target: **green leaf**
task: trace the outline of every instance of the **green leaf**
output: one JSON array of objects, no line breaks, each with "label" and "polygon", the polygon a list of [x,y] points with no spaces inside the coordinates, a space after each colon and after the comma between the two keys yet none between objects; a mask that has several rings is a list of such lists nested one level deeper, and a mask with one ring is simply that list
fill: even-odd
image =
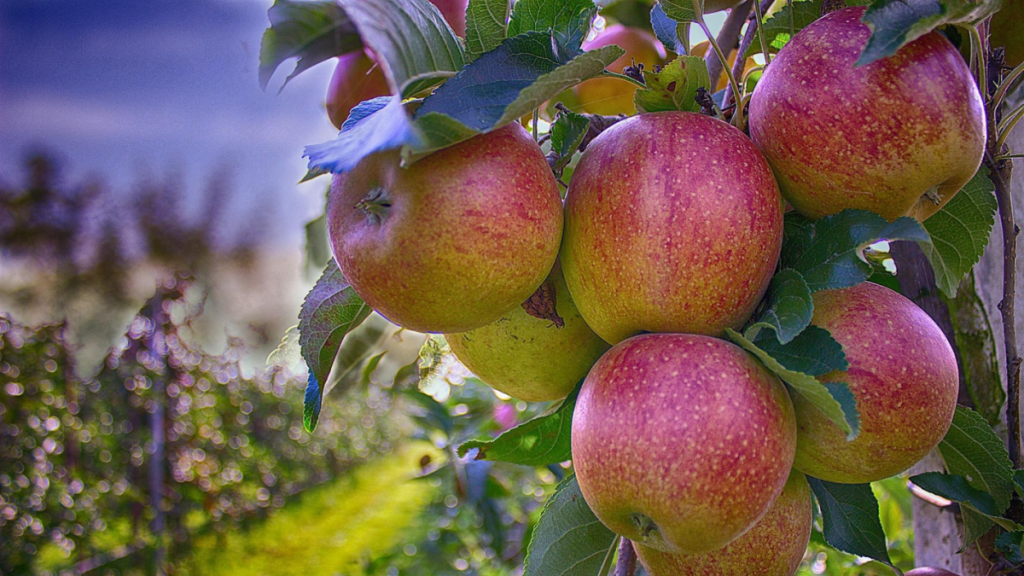
[{"label": "green leaf", "polygon": [[484,54],[425,99],[415,115],[417,119],[431,113],[442,113],[479,132],[486,132],[518,118],[530,112],[563,90],[599,73],[624,52],[614,45],[582,54],[569,52],[553,41],[551,36],[540,32],[530,32],[525,34],[507,39],[496,49]]},{"label": "green leaf", "polygon": [[[307,146],[303,156],[309,158],[308,167],[309,171],[328,172],[337,174],[349,172],[364,158],[372,153],[407,146],[421,147],[423,141],[413,125],[399,96],[391,96],[386,105],[364,116],[360,116],[356,122],[343,124],[343,129],[335,139],[324,143]],[[355,117],[360,107],[367,106],[376,107],[381,98],[359,104],[350,115],[350,119]]]},{"label": "green leaf", "polygon": [[639,112],[680,111],[698,112],[702,107],[695,101],[698,88],[710,90],[711,86],[708,70],[703,59],[695,56],[680,56],[658,71],[644,70],[644,77],[647,87],[639,89],[634,94],[634,104]]},{"label": "green leaf", "polygon": [[[319,383],[326,382],[336,355],[346,334],[365,320],[371,310],[355,292],[344,278],[333,259],[331,259],[320,278],[306,297],[301,308],[299,318],[300,348],[311,374],[306,393],[306,411],[310,416],[303,419],[309,431],[315,427],[323,392]],[[314,389],[314,398],[312,402],[310,389]]]},{"label": "green leaf", "polygon": [[[780,10],[765,19],[762,29],[770,52],[778,52],[794,35],[817,19],[821,16],[821,0],[794,0],[790,3],[784,3]],[[754,39],[746,53],[748,57],[763,52],[759,35],[755,35]]]},{"label": "green leaf", "polygon": [[687,23],[695,21],[697,16],[692,0],[659,0],[659,4],[667,17],[679,23]]},{"label": "green leaf", "polygon": [[508,27],[508,36],[512,37],[529,32],[541,32],[553,37],[570,53],[578,52],[589,31],[597,10],[593,0],[560,0],[556,2],[549,0],[517,0],[513,9]]},{"label": "green leaf", "polygon": [[556,173],[560,174],[564,167],[570,163],[574,154],[578,149],[583,139],[590,127],[590,122],[588,118],[580,114],[561,110],[551,127],[550,132],[551,151],[557,156],[557,161],[552,168]]},{"label": "green leaf", "polygon": [[678,32],[679,27],[679,23],[667,16],[662,5],[659,3],[652,8],[650,13],[651,25],[654,32],[659,41],[669,50],[683,56],[687,51],[685,45],[680,39]]},{"label": "green leaf", "polygon": [[980,259],[989,240],[990,232],[994,224],[997,204],[994,194],[994,187],[988,176],[988,170],[982,167],[969,183],[940,210],[923,222],[932,242],[921,243],[921,247],[934,269],[937,287],[949,298],[956,297],[958,286],[964,277]]},{"label": "green leaf", "polygon": [[775,274],[771,281],[760,309],[745,332],[748,337],[755,335],[750,332],[765,327],[774,330],[780,343],[785,344],[790,342],[810,324],[813,314],[813,303],[810,290],[801,273],[791,269],[786,269]]},{"label": "green leaf", "polygon": [[973,488],[984,491],[992,495],[997,509],[1004,511],[1009,504],[1013,490],[1013,469],[1005,445],[982,416],[968,408],[957,406],[950,429],[939,445],[939,450],[945,462],[947,471],[951,474],[965,477]]},{"label": "green leaf", "polygon": [[466,34],[467,62],[474,60],[482,54],[494,49],[505,39],[510,6],[510,0],[469,0],[466,16]]},{"label": "green leaf", "polygon": [[1000,0],[875,0],[869,7],[862,19],[872,29],[872,34],[856,64],[860,66],[893,55],[903,46],[939,27],[949,24],[971,24],[976,23],[996,12],[1000,6]]},{"label": "green leaf", "polygon": [[1015,468],[1013,475],[1014,487],[1018,494],[1024,496],[1024,470],[1016,470]]},{"label": "green leaf", "polygon": [[968,503],[981,513],[989,515],[1001,515],[1005,510],[997,509],[995,502],[991,494],[973,487],[968,482],[963,476],[938,472],[928,472],[910,477],[910,481],[926,491],[956,502]]},{"label": "green leaf", "polygon": [[303,423],[304,427],[308,432],[312,432],[316,428],[321,411],[323,394],[320,385],[312,370],[308,373],[307,384],[304,396],[303,417]]},{"label": "green leaf", "polygon": [[755,338],[751,338],[750,329],[746,335],[755,345],[773,357],[788,370],[804,373],[813,376],[821,376],[834,371],[846,371],[849,367],[842,347],[826,329],[816,326],[809,326],[789,342],[783,345],[769,332],[759,332]]},{"label": "green leaf", "polygon": [[333,1],[314,1],[276,0],[268,10],[268,16],[271,26],[263,34],[260,50],[259,80],[261,87],[265,90],[274,72],[286,60],[297,56],[298,61],[294,70],[285,80],[284,85],[300,73],[325,60],[362,48],[363,44],[354,25],[345,12]]},{"label": "green leaf", "polygon": [[1007,560],[1015,564],[1020,564],[1024,563],[1024,553],[1022,553],[1022,542],[1024,542],[1024,530],[1018,530],[1010,532],[1005,532],[1001,534],[996,538],[995,543],[996,550],[1002,553]]},{"label": "green leaf", "polygon": [[[731,340],[756,356],[774,373],[789,385],[791,389],[809,401],[846,433],[848,438],[853,439],[859,432],[859,418],[848,417],[847,413],[856,414],[856,408],[852,394],[834,394],[814,376],[802,372],[789,369],[778,360],[745,337],[732,329],[726,329],[727,334]],[[833,341],[826,330],[808,331],[808,342],[800,342],[800,346],[810,345],[810,338],[818,339],[823,334]],[[822,348],[830,345],[824,340],[820,340]],[[776,342],[773,338],[767,342]],[[793,346],[792,342],[787,346]]]},{"label": "green leaf", "polygon": [[883,240],[909,240],[924,242],[929,240],[927,233],[918,221],[908,217],[901,217],[890,223],[879,215],[863,210],[847,209],[837,214],[824,217],[812,223],[795,213],[786,214],[786,229],[792,227],[784,236],[781,264],[783,268],[792,268],[802,274],[811,292],[850,287],[864,281],[871,275],[874,269],[864,256],[864,250],[870,245]]},{"label": "green leaf", "polygon": [[614,555],[617,536],[600,522],[589,508],[581,493],[575,475],[562,481],[546,504],[531,537],[525,560],[524,576],[593,576],[598,574],[606,559]]},{"label": "green leaf", "polygon": [[475,448],[479,450],[476,459],[482,459],[509,462],[523,465],[540,466],[560,463],[571,459],[571,445],[570,441],[572,416],[580,386],[579,384],[553,413],[535,418],[504,433],[496,439],[488,441],[475,440],[464,443],[458,449],[459,456],[463,457],[470,450]]},{"label": "green leaf", "polygon": [[808,477],[808,481],[818,502],[822,517],[824,537],[827,543],[836,549],[863,557],[871,558],[890,565],[885,536],[879,517],[879,509],[877,500],[869,484],[839,484]]},{"label": "green leaf", "polygon": [[363,386],[369,385],[371,382],[371,377],[386,353],[386,351],[378,354],[370,358],[366,363],[363,368],[360,381]]},{"label": "green leaf", "polygon": [[337,0],[356,26],[364,42],[376,55],[393,91],[405,97],[412,96],[452,76],[465,65],[462,45],[437,8],[427,0]]}]

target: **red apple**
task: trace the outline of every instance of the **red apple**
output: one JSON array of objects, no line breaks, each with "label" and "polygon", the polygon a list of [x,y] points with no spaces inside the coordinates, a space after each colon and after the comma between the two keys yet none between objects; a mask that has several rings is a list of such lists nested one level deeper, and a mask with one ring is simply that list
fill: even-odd
[{"label": "red apple", "polygon": [[573,461],[581,492],[594,513],[609,529],[637,543],[666,552],[696,554],[719,549],[748,531],[769,509],[787,482],[795,449],[795,424],[791,400],[781,382],[752,356],[731,343],[712,337],[682,334],[644,334],[617,344],[596,363],[586,378],[577,401],[571,427]]},{"label": "red apple", "polygon": [[922,458],[941,441],[952,421],[958,392],[958,369],[953,351],[941,330],[929,316],[908,299],[890,289],[871,283],[863,283],[847,289],[818,292],[813,295],[814,311],[812,323],[828,330],[843,347],[849,364],[848,371],[828,373],[821,380],[847,383],[856,399],[860,418],[860,433],[853,441],[847,441],[844,432],[810,403],[798,396],[794,398],[799,434],[795,467],[813,477],[840,483],[865,483],[880,480],[906,470]]},{"label": "red apple", "polygon": [[872,32],[861,20],[865,7],[852,7],[830,13],[799,32],[771,62],[756,87],[750,105],[750,135],[774,169],[784,196],[801,214],[814,219],[850,208],[870,210],[891,220],[906,214],[922,220],[936,212],[972,178],[982,161],[986,135],[985,114],[981,98],[967,65],[955,47],[938,32],[931,32],[900,49],[895,55],[864,66],[854,66]]},{"label": "red apple", "polygon": [[793,470],[782,492],[765,515],[746,533],[722,549],[695,555],[671,554],[633,543],[638,557],[649,576],[791,576],[798,569],[809,542],[812,526],[812,504],[810,488],[804,475]]},{"label": "red apple", "polygon": [[456,35],[461,37],[465,37],[466,31],[466,11],[468,6],[469,0],[431,0],[429,1],[437,7]]},{"label": "red apple", "polygon": [[[664,46],[650,33],[640,28],[627,27],[621,24],[615,24],[598,33],[593,39],[582,43],[583,50],[588,51],[607,46],[616,45],[624,49],[626,53],[608,66],[607,70],[621,74],[623,69],[636,63],[643,63],[646,69],[650,70],[656,65],[663,63],[666,57]],[[577,85],[573,89],[579,102],[579,110],[587,113],[604,115],[635,114],[636,110],[633,100],[636,86],[624,80],[615,78],[594,78]]]},{"label": "red apple", "polygon": [[782,201],[772,171],[749,139],[733,126],[707,116],[680,112],[643,114],[614,124],[590,144],[573,174],[566,199],[566,228],[561,253],[561,262],[569,290],[584,319],[600,337],[613,344],[640,332],[676,332],[719,335],[728,327],[738,328],[748,319],[768,286],[780,253],[783,221]]},{"label": "red apple", "polygon": [[398,150],[371,155],[359,163],[351,173],[335,175],[328,200],[327,219],[332,248],[341,272],[366,303],[396,324],[422,332],[463,332],[491,323],[526,300],[539,287],[554,265],[562,232],[561,202],[555,179],[539,146],[521,126],[513,124],[429,155],[406,169],[401,168]]},{"label": "red apple", "polygon": [[562,322],[561,327],[551,320],[539,318],[527,313],[522,306],[516,307],[494,322],[472,331],[446,335],[446,339],[457,358],[479,378],[497,390],[516,398],[528,401],[543,401],[559,399],[567,396],[609,346],[591,330],[580,315],[568,292],[560,267],[556,264],[546,283],[554,302],[555,311]]}]

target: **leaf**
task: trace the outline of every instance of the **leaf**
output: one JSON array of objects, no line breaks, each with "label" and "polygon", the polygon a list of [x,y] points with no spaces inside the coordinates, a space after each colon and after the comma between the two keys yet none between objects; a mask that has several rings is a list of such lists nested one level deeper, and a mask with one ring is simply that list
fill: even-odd
[{"label": "leaf", "polygon": [[877,500],[869,484],[837,484],[810,477],[806,477],[818,502],[822,517],[823,533],[827,543],[838,550],[864,557],[871,558],[890,565],[885,536],[879,517],[879,509]]},{"label": "leaf", "polygon": [[[306,297],[300,310],[299,319],[300,349],[310,371],[310,379],[307,386],[305,406],[304,422],[310,431],[315,427],[324,390],[319,383],[326,382],[336,355],[346,334],[361,323],[372,311],[355,292],[344,278],[335,261],[331,259],[320,278]],[[311,401],[311,391],[315,397],[315,401]]]},{"label": "leaf", "polygon": [[496,49],[481,56],[425,99],[414,117],[419,118],[431,113],[442,113],[479,132],[486,132],[518,118],[538,107],[545,101],[585,79],[598,74],[624,52],[614,45],[581,54],[567,52],[548,35],[537,31],[507,39]]},{"label": "leaf", "polygon": [[589,130],[590,122],[588,118],[580,114],[566,111],[561,111],[551,126],[550,133],[551,150],[557,157],[557,163],[551,168],[558,173],[571,161],[574,154],[578,149],[584,137]]},{"label": "leaf", "polygon": [[554,412],[533,419],[507,431],[496,439],[489,441],[474,440],[462,444],[458,449],[459,456],[463,458],[470,449],[479,449],[476,459],[482,459],[509,462],[522,465],[541,466],[563,462],[571,459],[571,445],[570,441],[572,416],[580,386],[579,384]]},{"label": "leaf", "polygon": [[[778,360],[745,337],[732,329],[726,329],[727,334],[731,340],[756,356],[774,373],[790,386],[794,392],[799,394],[809,401],[846,433],[849,439],[853,439],[859,432],[859,418],[851,418],[846,415],[857,413],[852,394],[841,394],[835,395],[824,385],[812,375],[789,369]],[[834,342],[826,330],[820,329],[816,331],[808,330],[807,342],[801,342],[797,346],[814,346],[813,341],[819,342],[822,348],[829,346],[826,340],[821,339],[822,333]],[[804,358],[804,364],[811,364],[811,358]],[[773,338],[767,342],[776,342]],[[797,362],[788,358],[787,361]],[[845,355],[842,360],[845,364]],[[794,346],[792,342],[788,346]]]},{"label": "leaf", "polygon": [[261,88],[265,90],[274,72],[286,60],[297,56],[298,61],[294,70],[285,80],[285,85],[298,74],[325,60],[362,48],[362,41],[358,35],[355,26],[344,11],[333,1],[316,1],[276,0],[268,11],[268,16],[271,26],[263,34],[260,50],[259,80]]},{"label": "leaf", "polygon": [[680,55],[684,55],[687,51],[677,32],[679,23],[667,16],[662,5],[658,2],[652,9],[650,15],[652,28],[657,38],[667,49]]},{"label": "leaf", "polygon": [[1004,511],[1009,504],[1013,489],[1013,469],[1005,446],[982,416],[966,407],[957,406],[950,429],[939,445],[939,450],[945,462],[947,471],[951,474],[965,477],[973,488],[984,491],[992,495],[997,509]]},{"label": "leaf", "polygon": [[462,45],[437,8],[427,0],[336,0],[355,25],[366,45],[373,50],[393,91],[405,97],[412,96],[452,76],[465,65]]},{"label": "leaf", "polygon": [[363,368],[360,381],[363,386],[369,385],[371,382],[371,377],[386,353],[386,351],[378,354],[372,357],[368,360]]},{"label": "leaf", "polygon": [[953,474],[946,474],[939,472],[928,472],[910,477],[910,481],[926,491],[956,502],[968,503],[981,513],[988,515],[1001,515],[1006,509],[998,510],[991,494],[971,486],[965,477]]},{"label": "leaf", "polygon": [[872,34],[856,64],[861,66],[895,54],[901,47],[937,28],[949,24],[971,24],[976,23],[996,12],[1000,6],[1000,0],[874,0],[861,19],[872,29]]},{"label": "leaf", "polygon": [[[364,158],[375,152],[398,148],[406,145],[417,146],[421,144],[422,140],[413,125],[403,105],[400,96],[391,96],[384,107],[362,117],[353,124],[345,123],[342,132],[334,140],[319,144],[306,146],[303,156],[309,158],[308,166],[309,170],[325,171],[337,174],[349,172]],[[361,106],[375,106],[380,98],[359,104],[350,115],[350,119],[354,117]]]},{"label": "leaf", "polygon": [[873,267],[865,258],[863,252],[870,245],[883,240],[911,240],[925,243],[930,239],[923,227],[914,218],[902,217],[890,223],[877,214],[862,210],[847,209],[837,214],[824,217],[808,225],[805,218],[794,213],[786,215],[786,228],[793,226],[793,230],[784,236],[781,268],[792,268],[802,274],[811,292],[850,287],[864,281],[872,274]]},{"label": "leaf", "polygon": [[510,0],[469,0],[466,15],[466,33],[467,63],[473,61],[482,54],[494,49],[505,39],[510,6]]},{"label": "leaf", "polygon": [[702,58],[694,56],[680,56],[656,72],[644,69],[644,77],[647,87],[639,89],[634,94],[634,104],[639,112],[678,111],[698,112],[702,109],[695,99],[699,87],[710,91],[711,83],[706,64]]},{"label": "leaf", "polygon": [[1022,553],[1022,542],[1024,542],[1024,530],[1018,530],[1010,532],[1005,532],[1001,534],[996,538],[995,543],[996,550],[1002,553],[1007,560],[1015,564],[1019,564],[1024,563],[1024,553]]},{"label": "leaf", "polygon": [[[762,29],[770,52],[777,52],[791,40],[792,36],[816,20],[821,16],[821,0],[792,0],[791,3],[783,3],[781,9],[765,19]],[[747,57],[763,52],[759,35],[755,35],[754,39],[746,53]]]},{"label": "leaf", "polygon": [[949,298],[955,297],[960,283],[964,277],[980,259],[988,243],[991,230],[994,224],[997,207],[993,184],[989,178],[987,168],[982,167],[974,177],[939,211],[923,222],[932,242],[921,243],[921,247],[933,267],[938,288]]},{"label": "leaf", "polygon": [[[834,371],[846,371],[849,366],[842,347],[826,329],[816,326],[809,326],[789,342],[783,345],[769,332],[760,332],[752,341],[755,345],[773,357],[788,370],[804,373],[813,376],[821,376]],[[746,337],[750,338],[749,329]]]},{"label": "leaf", "polygon": [[545,506],[531,537],[525,560],[524,576],[595,576],[608,558],[614,553],[617,536],[600,522],[589,508],[582,495],[575,476],[570,476],[561,482]]},{"label": "leaf", "polygon": [[747,337],[751,336],[750,330],[764,327],[771,328],[775,333],[780,343],[785,344],[791,341],[810,324],[813,314],[813,303],[810,290],[801,273],[791,269],[786,269],[775,274],[770,283],[762,307],[746,331]]},{"label": "leaf", "polygon": [[511,14],[507,36],[512,37],[529,32],[542,32],[553,37],[572,54],[578,52],[589,31],[597,9],[592,0],[560,0],[556,2],[549,0],[517,0]]},{"label": "leaf", "polygon": [[316,378],[312,370],[308,373],[307,385],[304,396],[303,415],[303,424],[306,431],[311,432],[316,428],[321,411],[323,394]]},{"label": "leaf", "polygon": [[697,14],[694,9],[693,0],[659,0],[658,4],[661,6],[666,16],[678,23],[688,23],[696,20]]}]

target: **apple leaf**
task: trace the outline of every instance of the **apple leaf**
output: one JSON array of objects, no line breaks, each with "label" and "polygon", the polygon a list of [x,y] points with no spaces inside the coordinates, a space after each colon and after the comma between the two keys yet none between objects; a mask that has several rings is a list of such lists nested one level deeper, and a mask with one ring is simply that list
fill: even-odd
[{"label": "apple leaf", "polygon": [[840,484],[825,481],[807,476],[807,479],[814,493],[821,512],[824,538],[829,545],[841,551],[876,560],[891,565],[884,532],[880,521],[878,502],[869,484]]},{"label": "apple leaf", "polygon": [[1024,563],[1024,552],[1022,552],[1022,544],[1024,544],[1024,530],[1017,530],[1009,532],[1005,532],[999,535],[995,541],[995,548],[1009,561],[1015,564],[1020,564]]},{"label": "apple leaf", "polygon": [[320,278],[306,297],[300,310],[299,319],[300,347],[310,372],[304,403],[304,426],[311,431],[316,427],[323,395],[323,388],[320,383],[326,383],[335,358],[346,334],[365,320],[372,311],[355,292],[344,278],[335,261],[331,259]]},{"label": "apple leaf", "polygon": [[861,19],[872,29],[872,34],[856,64],[859,67],[894,54],[903,46],[939,27],[950,24],[974,24],[995,13],[1000,8],[1001,0],[874,0]]},{"label": "apple leaf", "polygon": [[[813,22],[821,16],[821,0],[792,0],[792,2],[784,3],[780,10],[764,20],[762,30],[770,52],[777,52],[790,41],[795,34]],[[760,35],[755,35],[754,39],[746,53],[747,57],[763,52],[760,41]]]},{"label": "apple leaf", "polygon": [[466,15],[466,56],[467,62],[474,60],[482,54],[494,49],[506,38],[507,24],[509,16],[510,0],[469,0]]},{"label": "apple leaf", "polygon": [[791,269],[785,269],[775,274],[770,283],[763,302],[750,325],[745,331],[746,337],[753,339],[761,328],[769,328],[773,330],[781,344],[788,344],[810,324],[813,314],[813,303],[810,290],[801,273]]},{"label": "apple leaf", "polygon": [[927,232],[914,218],[902,217],[890,222],[881,216],[865,210],[848,209],[812,222],[795,213],[786,214],[786,232],[784,236],[781,264],[783,268],[792,268],[802,274],[811,292],[850,287],[866,280],[875,268],[864,258],[864,250],[870,245],[883,240],[912,240],[920,243],[930,241]]},{"label": "apple leaf", "polygon": [[998,516],[1006,510],[998,510],[991,494],[970,485],[965,477],[958,475],[935,472],[927,472],[910,477],[909,480],[926,491],[953,501],[969,504],[982,514]]},{"label": "apple leaf", "polygon": [[560,111],[554,122],[551,126],[550,133],[551,152],[556,159],[552,168],[559,176],[562,171],[571,161],[575,152],[579,149],[580,144],[590,128],[590,121],[586,116],[567,111]]},{"label": "apple leaf", "polygon": [[688,23],[696,20],[697,14],[694,8],[694,4],[693,0],[659,0],[658,5],[660,5],[667,17],[679,23]]},{"label": "apple leaf", "polygon": [[782,344],[769,332],[761,332],[754,338],[750,338],[750,334],[745,335],[759,348],[773,357],[788,370],[799,372],[817,377],[835,371],[846,371],[849,367],[842,347],[826,329],[816,326],[808,326],[789,342]]},{"label": "apple leaf", "polygon": [[508,26],[508,36],[512,37],[529,32],[542,32],[555,38],[558,44],[564,47],[569,53],[579,53],[583,40],[587,37],[593,20],[597,13],[597,7],[592,0],[562,0],[555,2],[548,0],[516,0]]},{"label": "apple leaf", "polygon": [[602,71],[624,52],[615,45],[584,53],[568,51],[547,34],[536,31],[505,39],[497,49],[482,55],[426,98],[415,114],[416,119],[434,112],[447,115],[473,130],[486,132],[527,114],[558,93]]},{"label": "apple leaf", "polygon": [[680,55],[686,54],[687,50],[685,45],[680,39],[679,28],[680,24],[667,16],[662,5],[659,3],[652,8],[650,15],[652,28],[657,38],[667,49]]},{"label": "apple leaf", "polygon": [[[813,375],[790,369],[777,359],[741,334],[731,329],[726,329],[727,334],[732,341],[759,358],[767,367],[787,384],[794,392],[799,394],[810,402],[832,421],[852,439],[859,433],[859,417],[852,417],[847,414],[857,414],[854,397],[850,394],[834,393]],[[805,342],[800,342],[796,345],[792,342],[785,346],[796,347],[808,346],[811,351],[816,349],[812,340],[820,343],[820,349],[827,349],[829,340],[836,344],[826,330],[804,330],[808,335]],[[793,354],[788,357],[782,356],[787,362],[797,363],[798,354]],[[778,345],[773,337],[762,341]],[[841,384],[837,383],[831,387],[841,392]],[[807,357],[804,363],[812,363],[817,361]],[[822,336],[828,336],[828,340],[821,339]],[[845,355],[842,360],[845,366]],[[815,351],[814,357],[820,353]]]},{"label": "apple leaf", "polygon": [[951,426],[938,447],[949,473],[966,478],[971,487],[986,492],[992,496],[996,509],[1004,511],[1009,504],[1014,489],[1013,468],[1004,444],[981,415],[966,407],[957,406]]},{"label": "apple leaf", "polygon": [[[386,105],[360,117],[352,124],[347,119],[342,130],[334,140],[320,144],[310,145],[305,148],[304,156],[309,158],[308,168],[311,173],[318,172],[345,173],[351,170],[365,157],[375,152],[407,146],[420,146],[423,142],[407,113],[400,97],[396,95],[388,98]],[[378,98],[359,104],[352,112],[349,119],[353,119],[361,107],[377,107],[382,99]]]},{"label": "apple leaf", "polygon": [[961,281],[979,260],[988,243],[991,230],[994,224],[997,207],[993,184],[988,176],[988,170],[982,167],[974,177],[939,211],[924,221],[923,225],[931,238],[931,242],[922,243],[921,248],[932,265],[938,288],[949,298],[955,297]]},{"label": "apple leaf", "polygon": [[352,21],[341,7],[333,0],[317,1],[276,0],[267,13],[271,25],[263,34],[260,51],[259,81],[262,89],[266,89],[273,74],[280,65],[290,58],[297,57],[298,61],[292,73],[285,79],[285,85],[298,74],[325,60],[362,48],[363,44]]},{"label": "apple leaf", "polygon": [[711,83],[706,64],[702,58],[694,56],[680,56],[656,72],[644,70],[644,77],[647,87],[636,90],[634,97],[634,104],[639,112],[680,111],[698,112],[702,109],[695,98],[699,87],[710,91]]},{"label": "apple leaf", "polygon": [[522,465],[541,466],[560,463],[571,459],[571,424],[573,412],[582,381],[556,410],[546,415],[540,416],[507,431],[496,439],[488,441],[473,440],[465,443],[458,447],[458,455],[463,458],[470,449],[479,449],[475,459],[482,459],[509,462]]},{"label": "apple leaf", "polygon": [[525,558],[524,576],[596,576],[615,553],[618,536],[602,524],[587,505],[580,490],[576,477],[572,475],[561,482],[545,505],[538,522],[532,533]]}]

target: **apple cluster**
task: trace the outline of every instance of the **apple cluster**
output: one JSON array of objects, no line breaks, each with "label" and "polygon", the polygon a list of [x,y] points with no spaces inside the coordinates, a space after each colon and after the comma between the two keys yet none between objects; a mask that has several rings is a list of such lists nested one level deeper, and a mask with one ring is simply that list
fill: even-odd
[{"label": "apple cluster", "polygon": [[740,329],[751,319],[779,265],[786,205],[813,219],[856,207],[894,219],[908,214],[923,221],[941,207],[973,176],[981,160],[986,125],[979,93],[959,53],[943,36],[930,32],[889,58],[860,67],[854,65],[870,34],[859,8],[846,8],[821,18],[792,38],[767,68],[750,102],[750,136],[717,118],[689,112],[644,113],[616,123],[590,142],[573,172],[564,201],[543,152],[527,131],[515,123],[449,147],[404,168],[397,151],[374,154],[332,181],[327,214],[330,239],[339,268],[361,298],[386,318],[412,330],[445,334],[454,354],[482,380],[508,395],[533,402],[563,398],[582,380],[572,421],[573,466],[584,498],[602,523],[631,542],[651,576],[710,575],[786,576],[795,572],[810,538],[813,505],[806,475],[834,483],[868,483],[905,471],[939,443],[951,423],[957,397],[958,373],[954,352],[937,325],[906,297],[873,283],[813,293],[813,325],[828,331],[843,347],[850,368],[819,379],[847,384],[856,399],[860,433],[852,440],[807,399],[789,389],[760,360],[722,337],[727,329]]}]

